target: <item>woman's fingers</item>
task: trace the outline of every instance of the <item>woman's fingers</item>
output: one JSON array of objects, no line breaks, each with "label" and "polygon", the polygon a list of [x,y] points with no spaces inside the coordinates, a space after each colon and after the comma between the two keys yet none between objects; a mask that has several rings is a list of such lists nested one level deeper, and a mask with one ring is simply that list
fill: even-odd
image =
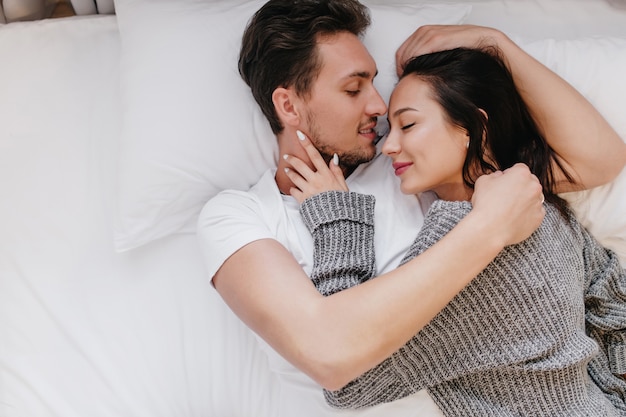
[{"label": "woman's fingers", "polygon": [[335,153],[332,159],[329,164],[329,168],[331,172],[334,176],[337,183],[341,186],[341,190],[345,191],[349,191],[344,175],[343,171],[339,165],[339,156]]},{"label": "woman's fingers", "polygon": [[289,193],[300,202],[307,198],[325,191],[349,191],[342,171],[339,165],[339,158],[335,153],[328,166],[317,150],[307,137],[302,132],[298,131],[298,137],[310,160],[309,164],[305,163],[302,159],[291,155],[284,155],[283,157],[290,166],[285,169],[285,173],[294,185]]},{"label": "woman's fingers", "polygon": [[[290,165],[292,169],[291,171],[295,170],[297,174],[306,180],[310,180],[315,176],[315,171],[309,167],[306,163],[299,158],[295,156],[291,155],[283,155],[283,159]],[[286,171],[288,174],[290,173]]]},{"label": "woman's fingers", "polygon": [[[298,130],[296,133],[302,145],[314,166],[317,174],[326,175],[330,170],[337,182],[343,185],[346,191],[348,190],[343,173],[339,165],[339,158],[336,152],[327,167],[326,163],[319,152],[305,134]],[[305,178],[310,178],[305,175]]]},{"label": "woman's fingers", "polygon": [[311,161],[317,172],[326,168],[326,164],[319,152],[305,134],[299,130],[297,130],[296,133],[299,140],[302,146],[305,150]]}]

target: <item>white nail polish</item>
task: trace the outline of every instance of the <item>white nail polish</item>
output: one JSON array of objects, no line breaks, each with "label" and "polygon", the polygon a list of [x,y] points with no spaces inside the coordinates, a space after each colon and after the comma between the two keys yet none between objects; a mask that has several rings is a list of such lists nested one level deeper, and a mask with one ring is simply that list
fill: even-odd
[{"label": "white nail polish", "polygon": [[288,155],[286,154],[284,154],[283,157],[284,160],[287,160],[288,159]]},{"label": "white nail polish", "polygon": [[299,130],[296,131],[297,136],[299,139],[300,140],[304,140],[306,138],[304,134]]},{"label": "white nail polish", "polygon": [[291,172],[290,171],[290,169],[286,167],[285,169],[284,167],[284,172],[287,173]]},{"label": "white nail polish", "polygon": [[333,162],[337,167],[339,164],[339,158],[336,152],[333,156]]}]

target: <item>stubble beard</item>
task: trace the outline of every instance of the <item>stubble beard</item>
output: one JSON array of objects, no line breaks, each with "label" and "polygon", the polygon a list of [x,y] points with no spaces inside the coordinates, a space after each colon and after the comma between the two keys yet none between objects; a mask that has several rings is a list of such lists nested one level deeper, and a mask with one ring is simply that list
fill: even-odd
[{"label": "stubble beard", "polygon": [[321,131],[313,118],[310,114],[308,118],[309,132],[309,138],[320,153],[326,164],[329,164],[335,153],[338,155],[341,167],[346,176],[357,168],[361,164],[371,161],[374,157],[376,153],[376,149],[374,145],[353,149],[346,152],[337,151],[329,141],[322,138]]}]

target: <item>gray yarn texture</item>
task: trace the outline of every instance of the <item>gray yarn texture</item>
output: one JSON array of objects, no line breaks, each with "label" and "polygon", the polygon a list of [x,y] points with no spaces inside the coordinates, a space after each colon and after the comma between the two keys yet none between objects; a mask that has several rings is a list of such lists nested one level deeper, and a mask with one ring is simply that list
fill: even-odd
[{"label": "gray yarn texture", "polygon": [[[626,416],[626,382],[620,376],[626,369],[626,275],[616,255],[603,247],[573,218],[568,223],[553,206],[546,204],[547,214],[540,228],[529,238],[520,244],[508,246],[424,328],[389,358],[337,391],[323,391],[327,402],[335,408],[361,408],[399,399],[423,389],[427,390],[446,416]],[[329,295],[372,278],[375,270],[374,245],[374,197],[348,192],[327,192],[305,200],[301,207],[303,218],[314,238],[316,256],[311,278],[322,295]],[[423,225],[402,264],[423,252],[442,238],[471,210],[471,203],[435,201],[427,214]]]}]

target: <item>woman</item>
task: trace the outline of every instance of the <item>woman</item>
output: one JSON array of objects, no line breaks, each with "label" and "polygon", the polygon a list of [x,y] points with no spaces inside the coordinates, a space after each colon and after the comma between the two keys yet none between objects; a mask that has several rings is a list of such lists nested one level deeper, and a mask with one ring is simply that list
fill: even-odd
[{"label": "woman", "polygon": [[[514,85],[512,77],[495,50],[457,49],[419,56],[408,63],[389,103],[390,131],[382,151],[392,158],[404,193],[434,192],[440,199],[432,204],[424,225],[403,262],[415,257],[439,240],[470,211],[474,185],[480,175],[509,168],[517,163],[526,163],[541,182],[545,196],[546,217],[540,228],[526,241],[508,247],[439,314],[398,352],[336,392],[325,391],[328,402],[336,407],[357,408],[398,399],[426,387],[446,416],[607,416],[626,415],[626,288],[626,274],[613,253],[601,247],[573,217],[565,201],[553,192],[558,181],[574,182],[554,151],[545,142]],[[312,173],[291,158],[293,168],[288,174],[298,189],[291,193],[302,202],[301,212],[316,241],[316,260],[312,277],[319,290],[328,295],[345,288],[345,283],[370,279],[371,266],[361,258],[369,253],[373,228],[371,212],[374,202],[366,196],[348,193],[339,170],[330,163],[335,185],[326,187],[331,191],[305,198],[325,188],[303,180]],[[357,264],[349,254],[362,254]]]}]

